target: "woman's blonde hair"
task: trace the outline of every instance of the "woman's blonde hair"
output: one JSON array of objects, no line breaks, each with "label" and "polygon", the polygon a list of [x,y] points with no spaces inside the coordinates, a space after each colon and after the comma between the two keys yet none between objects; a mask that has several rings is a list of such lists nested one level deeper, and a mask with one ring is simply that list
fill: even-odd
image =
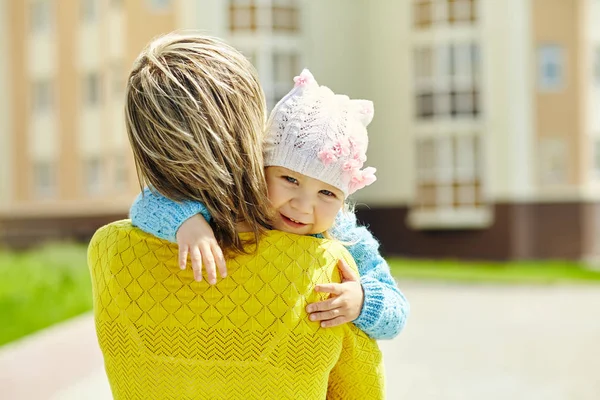
[{"label": "woman's blonde hair", "polygon": [[139,182],[175,201],[193,200],[204,203],[213,218],[213,227],[217,240],[226,251],[244,252],[244,243],[238,236],[236,223],[245,221],[253,231],[255,242],[270,223],[271,208],[268,201],[263,165],[262,140],[266,118],[265,100],[255,68],[241,53],[218,39],[197,34],[171,33],[153,40],[137,58],[127,82],[125,107],[126,127],[133,151]]}]

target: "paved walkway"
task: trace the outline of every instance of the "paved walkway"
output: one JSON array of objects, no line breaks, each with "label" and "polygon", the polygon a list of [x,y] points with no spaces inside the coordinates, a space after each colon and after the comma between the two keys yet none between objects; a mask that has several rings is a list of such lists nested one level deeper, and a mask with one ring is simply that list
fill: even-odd
[{"label": "paved walkway", "polygon": [[[506,400],[600,400],[600,287],[523,287],[406,283],[401,285],[412,306],[412,314],[405,332],[395,340],[380,343],[385,357],[389,399],[431,400]],[[111,398],[95,336],[92,319],[87,315],[0,349],[0,391],[2,399],[102,400]]]}]

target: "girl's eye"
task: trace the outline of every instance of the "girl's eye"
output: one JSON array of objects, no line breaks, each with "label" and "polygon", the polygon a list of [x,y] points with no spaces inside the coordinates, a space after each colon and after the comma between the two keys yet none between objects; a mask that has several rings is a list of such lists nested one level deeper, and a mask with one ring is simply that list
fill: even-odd
[{"label": "girl's eye", "polygon": [[322,190],[319,192],[325,195],[325,196],[332,197],[336,197],[335,193],[332,192],[328,190]]},{"label": "girl's eye", "polygon": [[296,184],[298,183],[298,180],[292,177],[288,176],[283,176],[283,178],[287,181],[291,183]]}]

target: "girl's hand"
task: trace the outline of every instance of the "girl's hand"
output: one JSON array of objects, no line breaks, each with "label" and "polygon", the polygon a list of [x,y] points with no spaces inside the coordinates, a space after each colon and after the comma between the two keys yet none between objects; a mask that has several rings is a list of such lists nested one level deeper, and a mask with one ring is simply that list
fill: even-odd
[{"label": "girl's hand", "polygon": [[342,274],[342,283],[321,284],[315,287],[315,291],[320,292],[330,293],[330,298],[327,300],[311,304],[306,307],[311,321],[321,321],[321,327],[334,327],[357,319],[362,309],[364,300],[364,293],[359,278],[356,274],[343,260],[339,260],[338,265]]},{"label": "girl's hand", "polygon": [[217,267],[222,278],[226,278],[227,270],[223,253],[215,238],[213,230],[205,219],[200,215],[195,215],[187,220],[181,225],[176,234],[177,242],[179,246],[179,266],[183,271],[186,267],[189,253],[192,263],[192,267],[195,280],[202,281],[202,265],[204,265],[209,284],[215,284],[217,280],[215,267]]}]

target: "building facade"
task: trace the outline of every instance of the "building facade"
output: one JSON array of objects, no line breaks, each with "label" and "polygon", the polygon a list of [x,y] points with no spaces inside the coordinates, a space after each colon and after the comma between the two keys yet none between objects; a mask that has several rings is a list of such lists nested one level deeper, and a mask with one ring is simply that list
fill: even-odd
[{"label": "building facade", "polygon": [[11,56],[0,60],[0,240],[13,245],[30,244],[41,238],[69,236],[84,239],[102,223],[126,216],[129,205],[139,189],[123,124],[123,91],[128,70],[137,54],[153,36],[178,29],[198,29],[225,38],[247,55],[258,69],[270,107],[289,90],[292,78],[305,66],[334,91],[375,101],[376,115],[370,127],[369,165],[377,167],[378,182],[357,194],[358,213],[380,239],[386,253],[418,257],[458,257],[496,259],[552,258],[595,259],[600,252],[600,113],[594,112],[600,105],[600,28],[592,22],[600,19],[600,3],[596,0],[352,0],[324,0],[79,0],[67,7],[59,0],[0,1],[0,49]]}]

